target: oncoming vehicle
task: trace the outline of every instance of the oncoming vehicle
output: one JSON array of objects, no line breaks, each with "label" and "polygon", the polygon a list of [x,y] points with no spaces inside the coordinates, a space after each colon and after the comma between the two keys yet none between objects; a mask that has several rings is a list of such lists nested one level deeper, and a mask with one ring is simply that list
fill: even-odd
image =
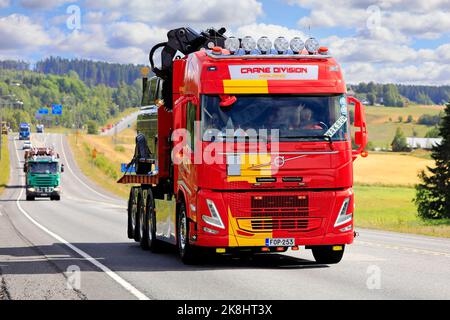
[{"label": "oncoming vehicle", "polygon": [[31,129],[30,124],[26,123],[21,123],[19,127],[19,140],[29,140],[31,136]]},{"label": "oncoming vehicle", "polygon": [[25,141],[23,144],[22,149],[24,150],[28,150],[32,148],[32,144],[31,141]]},{"label": "oncoming vehicle", "polygon": [[26,198],[28,201],[33,200],[38,197],[41,198],[49,198],[58,201],[60,200],[62,190],[61,185],[61,173],[64,172],[64,165],[60,163],[59,155],[51,148],[34,148],[25,152],[25,160],[24,171],[26,174]]},{"label": "oncoming vehicle", "polygon": [[[150,113],[143,110],[138,120],[135,155],[128,167],[134,165],[136,173],[127,173],[117,182],[132,185],[129,198],[127,234],[129,238],[139,242],[142,248],[158,252],[162,242],[176,245],[183,263],[195,263],[204,254],[266,253],[298,250],[301,246],[311,250],[317,263],[333,264],[341,261],[346,246],[352,243],[355,237],[354,222],[353,162],[360,156],[366,156],[365,148],[368,140],[363,104],[348,95],[341,68],[325,47],[320,47],[316,39],[310,38],[305,41],[297,37],[289,41],[281,36],[273,43],[265,36],[256,41],[250,37],[238,38],[224,36],[225,29],[212,29],[199,33],[189,28],[178,28],[168,32],[168,41],[157,45],[150,51],[150,66],[156,77],[147,79],[148,69],[143,70],[143,106],[156,105]],[[357,148],[352,150],[352,134],[350,130],[349,109],[354,105],[354,142]],[[160,58],[154,59],[158,49],[162,49]],[[161,67],[156,67],[154,61],[161,61]]]}]

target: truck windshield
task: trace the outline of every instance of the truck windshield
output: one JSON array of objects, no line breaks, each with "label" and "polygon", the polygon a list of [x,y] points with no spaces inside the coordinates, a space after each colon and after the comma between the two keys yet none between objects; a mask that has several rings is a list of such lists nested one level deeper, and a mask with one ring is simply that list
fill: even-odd
[{"label": "truck windshield", "polygon": [[29,164],[29,172],[39,174],[56,174],[58,169],[57,167],[57,163],[39,162],[32,162],[30,163]]},{"label": "truck windshield", "polygon": [[349,139],[348,134],[349,130],[348,111],[345,95],[319,96],[279,95],[236,95],[237,101],[230,107],[219,107],[220,99],[218,95],[203,95],[202,100],[202,129],[204,141],[213,141],[217,138],[217,134],[213,135],[212,131],[228,140],[230,132],[248,132],[253,129],[257,132],[261,129],[267,129],[269,136],[272,129],[279,129],[279,141],[308,141],[327,140],[340,141]]},{"label": "truck windshield", "polygon": [[23,132],[28,132],[29,130],[29,128],[25,127],[20,128],[20,131]]}]

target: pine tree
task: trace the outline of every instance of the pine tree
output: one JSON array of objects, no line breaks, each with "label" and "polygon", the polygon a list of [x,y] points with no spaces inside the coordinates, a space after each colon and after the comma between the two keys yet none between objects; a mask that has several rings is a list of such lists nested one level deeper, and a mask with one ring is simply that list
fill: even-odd
[{"label": "pine tree", "polygon": [[445,114],[443,120],[440,125],[440,135],[443,139],[440,145],[433,147],[432,152],[432,157],[435,161],[436,166],[433,168],[428,167],[429,175],[423,170],[419,175],[421,183],[416,186],[416,195],[415,202],[418,208],[419,216],[423,218],[437,219],[450,218],[450,103],[448,103],[445,110]]}]

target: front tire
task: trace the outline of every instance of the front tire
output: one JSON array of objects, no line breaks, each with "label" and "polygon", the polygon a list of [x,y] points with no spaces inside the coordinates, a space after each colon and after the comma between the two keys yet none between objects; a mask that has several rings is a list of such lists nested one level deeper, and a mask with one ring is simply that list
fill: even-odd
[{"label": "front tire", "polygon": [[317,263],[322,264],[335,264],[339,263],[342,259],[345,250],[345,246],[342,246],[342,250],[336,251],[332,250],[334,246],[316,246],[312,247],[312,252],[315,259]]},{"label": "front tire", "polygon": [[177,223],[177,232],[178,240],[177,238],[178,249],[179,255],[183,263],[188,265],[195,264],[198,260],[197,252],[193,246],[189,242],[189,222],[187,216],[186,207],[183,202],[180,206]]},{"label": "front tire", "polygon": [[28,196],[27,194],[26,199],[28,201],[34,201],[35,199],[35,197],[33,196]]}]

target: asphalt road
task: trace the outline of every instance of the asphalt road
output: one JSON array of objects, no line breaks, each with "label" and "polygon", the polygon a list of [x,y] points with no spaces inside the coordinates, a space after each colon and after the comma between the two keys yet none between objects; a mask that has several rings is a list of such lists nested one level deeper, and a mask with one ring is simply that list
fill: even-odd
[{"label": "asphalt road", "polygon": [[450,240],[369,230],[358,230],[360,235],[354,244],[348,247],[343,261],[337,265],[316,265],[310,252],[303,249],[297,252],[256,256],[252,259],[214,258],[199,266],[184,266],[172,250],[157,255],[143,251],[126,237],[126,202],[111,195],[89,182],[78,170],[63,135],[45,135],[32,137],[36,143],[54,144],[67,167],[62,179],[64,193],[60,202],[45,200],[26,202],[24,198],[22,164],[22,143],[12,138],[9,143],[12,163],[11,180],[0,201],[0,299],[253,299],[450,299]]},{"label": "asphalt road", "polygon": [[124,130],[132,126],[132,124],[136,122],[138,117],[139,111],[137,111],[127,116],[122,120],[121,120],[116,124],[114,124],[112,128],[101,133],[101,135],[112,136],[119,133]]}]

